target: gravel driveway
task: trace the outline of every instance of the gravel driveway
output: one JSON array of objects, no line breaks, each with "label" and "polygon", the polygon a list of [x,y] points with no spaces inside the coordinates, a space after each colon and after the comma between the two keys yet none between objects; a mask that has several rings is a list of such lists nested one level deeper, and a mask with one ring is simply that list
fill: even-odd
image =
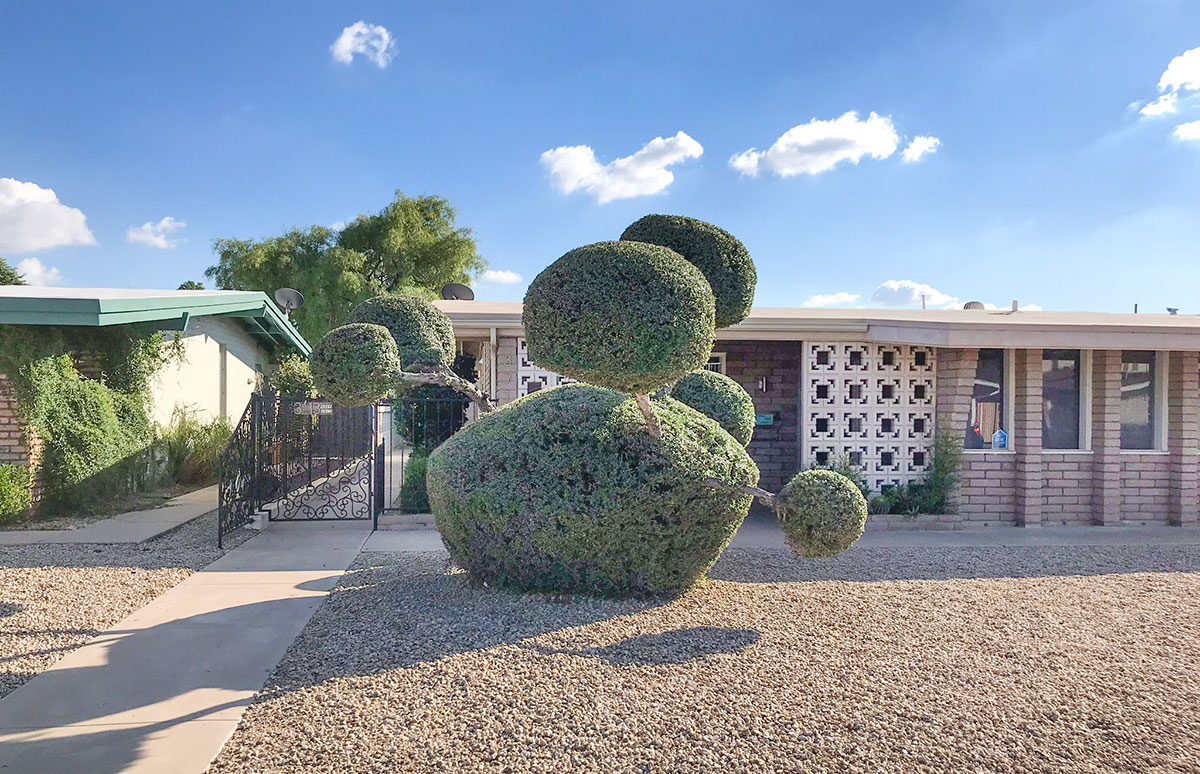
[{"label": "gravel driveway", "polygon": [[461,574],[448,574],[443,553],[365,554],[312,619],[213,766],[211,772],[667,772],[886,771],[993,772],[1198,771],[1200,763],[1200,546],[1151,547],[856,550],[836,560],[802,561],[776,550],[729,549],[705,585],[671,601],[606,601],[517,595],[468,588]]},{"label": "gravel driveway", "polygon": [[0,547],[0,697],[11,691],[74,649],[222,555],[216,547],[216,515],[210,513],[146,543],[105,545],[81,544],[49,544]]}]

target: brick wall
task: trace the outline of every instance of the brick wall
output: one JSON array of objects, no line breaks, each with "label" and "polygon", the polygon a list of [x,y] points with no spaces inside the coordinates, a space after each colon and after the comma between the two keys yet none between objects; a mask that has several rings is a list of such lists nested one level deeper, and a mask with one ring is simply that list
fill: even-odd
[{"label": "brick wall", "polygon": [[[760,485],[771,491],[777,491],[800,469],[798,423],[798,391],[801,380],[802,343],[789,341],[722,341],[717,342],[714,351],[726,353],[726,374],[743,386],[753,399],[757,414],[777,413],[776,423],[769,427],[756,427],[748,451],[759,467],[761,475]],[[760,389],[759,382],[765,375],[768,389],[765,393]]]},{"label": "brick wall", "polygon": [[1170,454],[1171,472],[1169,491],[1171,502],[1169,511],[1172,523],[1195,526],[1200,520],[1200,352],[1172,352],[1169,359],[1168,406],[1168,449]]},{"label": "brick wall", "polygon": [[1066,524],[1089,524],[1094,522],[1093,485],[1093,454],[1084,452],[1052,452],[1044,451],[1040,457],[1043,468],[1042,475],[1042,522],[1049,525]]},{"label": "brick wall", "polygon": [[1129,524],[1166,523],[1170,522],[1170,494],[1171,460],[1167,454],[1141,454],[1125,452],[1119,456],[1120,476],[1119,480],[1122,521]]},{"label": "brick wall", "polygon": [[991,524],[1013,524],[1016,520],[1016,458],[1013,453],[1002,451],[971,451],[964,454],[957,497],[954,504],[956,515],[955,521],[962,522],[965,526]]},{"label": "brick wall", "polygon": [[24,419],[20,413],[8,378],[0,374],[0,464],[28,465],[30,460],[30,446]]}]

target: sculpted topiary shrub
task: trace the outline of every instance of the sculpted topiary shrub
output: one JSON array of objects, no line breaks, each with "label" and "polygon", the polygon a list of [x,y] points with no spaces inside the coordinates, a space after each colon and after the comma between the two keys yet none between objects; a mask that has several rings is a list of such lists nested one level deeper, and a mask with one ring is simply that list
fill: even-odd
[{"label": "sculpted topiary shrub", "polygon": [[629,395],[588,385],[569,385],[532,394],[483,417],[458,432],[429,456],[427,477],[429,501],[439,529],[455,561],[479,582],[516,589],[613,594],[641,594],[687,588],[711,566],[745,517],[752,498],[735,488],[713,488],[702,483],[707,476],[754,485],[759,472],[739,442],[702,414],[669,397],[653,401],[665,429],[661,440],[650,437],[637,407]]},{"label": "sculpted topiary shrub", "polygon": [[744,446],[750,442],[755,424],[755,407],[749,394],[734,380],[722,374],[705,369],[700,369],[682,378],[671,390],[671,396],[712,418]]},{"label": "sculpted topiary shrub", "polygon": [[310,366],[313,381],[320,393],[331,400],[346,406],[359,406],[371,404],[387,396],[396,383],[401,366],[395,341],[386,327],[367,323],[351,323],[332,330],[313,349]]},{"label": "sculpted topiary shrub", "polygon": [[412,296],[394,295],[371,298],[362,302],[350,312],[349,321],[355,323],[369,323],[386,327],[394,339],[401,362],[406,371],[426,371],[451,364],[455,354],[455,339],[452,323],[446,315],[427,300]]},{"label": "sculpted topiary shrub", "polygon": [[718,328],[728,327],[741,321],[750,312],[756,285],[756,270],[749,253],[741,241],[728,232],[714,225],[689,217],[665,215],[647,215],[629,226],[621,236],[621,240],[648,243],[665,246],[678,253],[701,270],[711,285],[715,298],[715,323]]},{"label": "sculpted topiary shrub", "polygon": [[529,358],[538,365],[581,381],[631,393],[648,393],[700,367],[708,360],[714,337],[714,303],[712,291],[702,273],[671,249],[635,242],[603,242],[571,250],[542,272],[529,287],[524,301],[523,318]]},{"label": "sculpted topiary shrub", "polygon": [[787,542],[797,554],[806,557],[828,557],[835,556],[851,546],[864,532],[867,516],[867,501],[857,486],[845,476],[830,470],[814,469],[798,473],[775,497],[775,509],[781,520]]}]

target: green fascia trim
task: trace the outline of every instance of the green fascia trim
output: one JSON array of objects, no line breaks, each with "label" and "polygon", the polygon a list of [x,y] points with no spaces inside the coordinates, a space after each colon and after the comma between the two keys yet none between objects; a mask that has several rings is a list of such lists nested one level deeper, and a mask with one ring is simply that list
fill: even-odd
[{"label": "green fascia trim", "polygon": [[80,326],[102,326],[132,324],[150,324],[155,328],[165,330],[182,330],[188,319],[203,316],[235,316],[253,320],[276,346],[290,346],[307,358],[311,352],[311,347],[286,316],[264,293],[257,291],[244,291],[239,293],[208,296],[198,294],[194,297],[168,296],[134,298],[86,298],[72,299],[0,297],[0,324]]}]

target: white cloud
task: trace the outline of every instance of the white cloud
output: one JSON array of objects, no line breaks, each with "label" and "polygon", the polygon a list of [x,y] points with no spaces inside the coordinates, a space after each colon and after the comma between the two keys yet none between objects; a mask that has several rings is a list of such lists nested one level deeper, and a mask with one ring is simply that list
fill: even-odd
[{"label": "white cloud", "polygon": [[1142,116],[1147,117],[1153,117],[1173,113],[1177,110],[1177,95],[1173,92],[1169,92],[1146,104],[1139,111]]},{"label": "white cloud", "polygon": [[890,157],[898,147],[899,137],[889,117],[882,117],[872,112],[865,121],[859,120],[856,112],[850,111],[833,120],[813,119],[806,124],[797,125],[786,132],[766,151],[759,151],[753,148],[732,157],[729,164],[744,175],[753,176],[764,170],[786,177],[802,174],[815,175],[829,170],[845,160],[855,164],[866,154],[878,159]]},{"label": "white cloud", "polygon": [[1160,91],[1200,90],[1200,46],[1187,51],[1171,60],[1161,77],[1158,86]]},{"label": "white cloud", "polygon": [[617,159],[607,164],[600,164],[590,146],[563,146],[543,152],[540,162],[549,170],[552,186],[564,193],[584,190],[594,195],[600,204],[614,200],[653,194],[663,191],[673,182],[674,177],[667,167],[701,156],[704,148],[684,131],[680,131],[670,138],[656,137],[632,155]]},{"label": "white cloud", "polygon": [[902,153],[903,161],[910,163],[919,160],[923,155],[935,153],[941,145],[940,139],[932,136],[917,136],[912,139]]},{"label": "white cloud", "polygon": [[95,237],[86,225],[86,217],[80,210],[62,204],[53,190],[10,178],[0,178],[0,252],[23,253],[67,245],[96,243]]},{"label": "white cloud", "polygon": [[506,270],[486,270],[483,275],[482,281],[501,284],[516,284],[522,281],[521,275],[515,272]]},{"label": "white cloud", "polygon": [[347,221],[343,220],[339,220],[334,222],[335,223],[330,224],[330,229],[337,231],[343,230],[347,225]]},{"label": "white cloud", "polygon": [[51,286],[59,284],[62,278],[61,272],[56,267],[48,267],[35,257],[22,259],[16,266],[16,270],[28,285],[35,286]]},{"label": "white cloud", "polygon": [[156,222],[148,222],[136,227],[130,226],[126,233],[126,240],[130,243],[139,243],[162,249],[169,249],[177,246],[179,240],[170,238],[171,234],[186,227],[186,222],[167,216]]},{"label": "white cloud", "polygon": [[830,294],[815,294],[811,296],[800,305],[803,307],[810,308],[844,306],[856,302],[862,294],[840,291]]},{"label": "white cloud", "polygon": [[[965,302],[959,298],[943,292],[929,285],[909,280],[888,280],[881,284],[872,295],[872,301],[884,307],[901,308],[920,308],[923,294],[926,308],[961,309]],[[1018,305],[1020,310],[1029,311],[1042,311],[1042,307],[1035,304]],[[1009,309],[1009,305],[1002,307],[984,301],[985,310]]]},{"label": "white cloud", "polygon": [[1176,126],[1173,131],[1174,137],[1179,140],[1190,141],[1200,140],[1200,120],[1190,122],[1181,124]]},{"label": "white cloud", "polygon": [[335,61],[345,64],[351,64],[355,55],[362,55],[381,69],[386,68],[395,56],[396,44],[389,30],[380,25],[369,24],[361,20],[344,28],[338,39],[329,47]]}]

